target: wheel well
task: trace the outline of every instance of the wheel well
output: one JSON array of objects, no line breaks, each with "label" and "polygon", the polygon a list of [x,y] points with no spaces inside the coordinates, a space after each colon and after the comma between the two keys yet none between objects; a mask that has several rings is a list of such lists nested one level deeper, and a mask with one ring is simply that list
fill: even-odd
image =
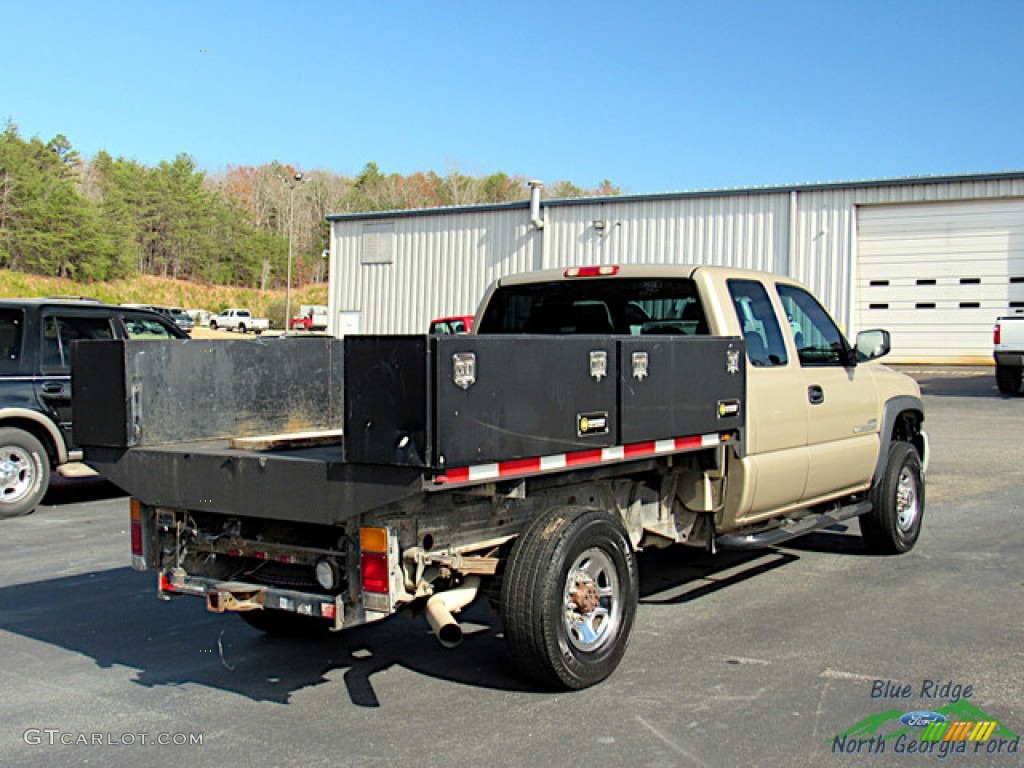
[{"label": "wheel well", "polygon": [[924,418],[924,407],[919,397],[899,396],[887,402],[883,415],[883,422],[881,426],[879,450],[872,486],[876,488],[882,479],[891,445],[898,442],[905,442],[914,446],[918,453],[924,467],[928,465],[928,440],[922,429]]},{"label": "wheel well", "polygon": [[923,421],[923,414],[918,411],[909,410],[899,413],[894,422],[891,434],[891,442],[907,442],[915,446],[921,459],[925,459],[926,444],[922,434],[921,425]]},{"label": "wheel well", "polygon": [[51,468],[55,468],[58,463],[58,452],[51,433],[41,424],[30,419],[20,418],[0,418],[0,428],[12,428],[19,429],[32,435],[41,442],[47,453]]}]

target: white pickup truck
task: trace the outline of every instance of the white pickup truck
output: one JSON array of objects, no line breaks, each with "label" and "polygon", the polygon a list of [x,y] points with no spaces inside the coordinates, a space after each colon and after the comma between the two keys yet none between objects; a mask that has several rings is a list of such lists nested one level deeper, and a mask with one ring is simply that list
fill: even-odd
[{"label": "white pickup truck", "polygon": [[258,335],[269,329],[269,322],[268,318],[253,317],[249,309],[235,308],[228,308],[210,319],[209,327],[214,330],[219,328],[227,330],[234,330],[243,333],[252,332]]},{"label": "white pickup truck", "polygon": [[1017,394],[1021,393],[1022,377],[1024,370],[1024,313],[1018,315],[1001,317],[996,320],[993,336],[997,386],[1003,394]]}]

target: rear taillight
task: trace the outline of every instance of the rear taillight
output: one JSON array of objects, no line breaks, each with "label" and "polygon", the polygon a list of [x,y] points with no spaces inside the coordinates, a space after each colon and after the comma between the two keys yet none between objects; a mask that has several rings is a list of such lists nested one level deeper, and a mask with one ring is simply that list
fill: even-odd
[{"label": "rear taillight", "polygon": [[388,529],[379,527],[362,527],[360,531],[361,571],[361,584],[364,592],[380,594],[387,594],[390,590],[389,543]]},{"label": "rear taillight", "polygon": [[137,499],[131,498],[130,503],[131,546],[132,555],[143,555],[142,544],[142,538],[141,517],[142,515],[141,504]]},{"label": "rear taillight", "polygon": [[147,570],[143,534],[142,518],[143,512],[141,502],[133,497],[129,503],[130,511],[131,564],[133,569],[143,571]]},{"label": "rear taillight", "polygon": [[1001,325],[997,322],[994,327],[993,338],[993,343],[998,346],[1001,342]]}]

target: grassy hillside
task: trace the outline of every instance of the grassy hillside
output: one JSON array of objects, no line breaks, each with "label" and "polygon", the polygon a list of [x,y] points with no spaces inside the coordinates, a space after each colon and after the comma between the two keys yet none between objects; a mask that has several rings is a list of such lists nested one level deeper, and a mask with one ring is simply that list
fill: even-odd
[{"label": "grassy hillside", "polygon": [[[285,290],[265,291],[224,286],[207,286],[169,279],[144,276],[102,283],[80,283],[69,280],[42,277],[6,270],[0,272],[0,297],[82,296],[110,303],[138,303],[204,309],[217,312],[227,307],[246,307],[256,315],[269,317],[274,324],[281,328],[284,319],[286,298]],[[293,315],[298,313],[299,304],[327,304],[327,284],[293,286],[291,300]]]}]

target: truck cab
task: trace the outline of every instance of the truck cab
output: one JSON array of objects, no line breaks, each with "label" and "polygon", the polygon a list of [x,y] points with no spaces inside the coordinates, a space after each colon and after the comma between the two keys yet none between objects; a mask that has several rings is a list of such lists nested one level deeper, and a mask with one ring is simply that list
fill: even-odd
[{"label": "truck cab", "polygon": [[[865,331],[852,346],[818,300],[800,283],[776,274],[707,266],[634,266],[577,267],[499,279],[484,299],[476,334],[515,333],[666,335],[741,337],[746,345],[747,391],[743,456],[732,466],[727,498],[716,523],[723,530],[739,528],[870,490],[893,439],[910,441],[924,463],[928,456],[919,386],[912,379],[873,362],[889,352],[889,334],[879,330]],[[906,534],[915,539],[920,520]]]}]

